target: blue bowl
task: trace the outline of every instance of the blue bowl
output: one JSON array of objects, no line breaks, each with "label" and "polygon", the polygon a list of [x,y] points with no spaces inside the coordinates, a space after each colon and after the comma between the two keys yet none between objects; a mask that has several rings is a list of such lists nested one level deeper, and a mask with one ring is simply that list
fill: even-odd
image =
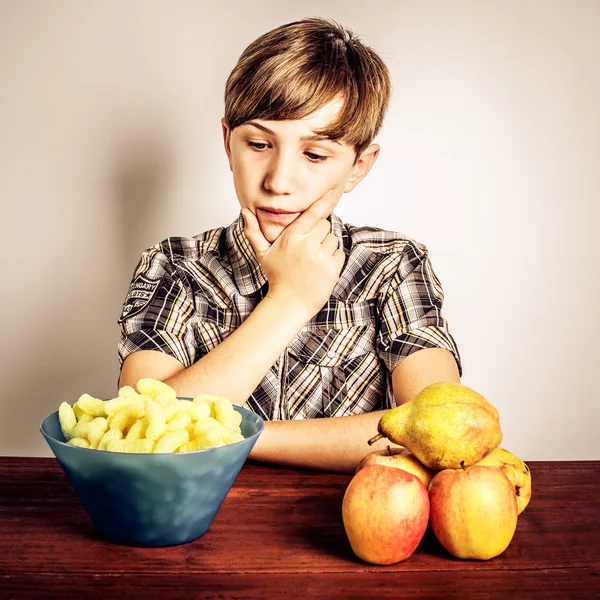
[{"label": "blue bowl", "polygon": [[130,454],[94,450],[68,445],[62,433],[57,411],[45,418],[40,425],[40,430],[53,452],[99,533],[111,542],[138,547],[165,547],[193,541],[206,533],[264,427],[264,422],[258,415],[244,408],[233,406],[242,415],[241,430],[245,440],[221,447],[183,453],[161,454]]}]

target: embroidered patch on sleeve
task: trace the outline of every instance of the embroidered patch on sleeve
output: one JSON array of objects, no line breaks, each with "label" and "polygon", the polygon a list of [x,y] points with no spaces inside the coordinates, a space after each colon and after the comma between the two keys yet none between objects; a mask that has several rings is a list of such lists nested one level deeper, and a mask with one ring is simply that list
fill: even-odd
[{"label": "embroidered patch on sleeve", "polygon": [[131,284],[128,294],[124,302],[122,314],[119,320],[121,322],[139,313],[147,307],[158,289],[160,280],[152,280],[140,274]]}]

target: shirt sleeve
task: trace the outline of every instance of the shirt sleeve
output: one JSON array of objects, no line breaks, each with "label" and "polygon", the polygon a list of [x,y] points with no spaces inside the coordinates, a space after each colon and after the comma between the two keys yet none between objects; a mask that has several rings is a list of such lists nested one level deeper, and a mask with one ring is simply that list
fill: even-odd
[{"label": "shirt sleeve", "polygon": [[118,348],[120,367],[128,355],[139,350],[152,350],[164,352],[174,357],[186,367],[193,365],[196,354],[196,347],[194,329],[196,314],[192,295],[185,283],[178,275],[174,266],[167,255],[161,251],[161,246],[157,245],[143,253],[134,273],[118,323],[122,332]]},{"label": "shirt sleeve", "polygon": [[460,375],[462,368],[459,352],[455,341],[449,331],[447,322],[442,313],[443,293],[441,284],[434,272],[425,248],[409,244],[402,254],[399,265],[392,276],[387,292],[383,298],[377,342],[379,355],[391,373],[401,360],[416,351],[427,348],[443,348],[448,350],[454,355]]}]

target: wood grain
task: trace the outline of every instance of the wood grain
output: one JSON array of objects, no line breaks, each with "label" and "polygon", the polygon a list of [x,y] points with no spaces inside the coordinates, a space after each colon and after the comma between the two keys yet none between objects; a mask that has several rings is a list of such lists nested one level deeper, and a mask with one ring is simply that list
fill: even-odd
[{"label": "wood grain", "polygon": [[192,599],[231,600],[260,600],[288,598],[331,600],[405,599],[450,600],[506,600],[514,598],[525,599],[559,600],[568,599],[586,600],[597,599],[600,586],[598,574],[585,569],[546,569],[541,571],[506,570],[502,571],[469,572],[467,576],[459,571],[363,573],[290,574],[286,573],[193,575],[185,573],[175,574],[124,574],[117,576],[73,573],[21,575],[4,579],[0,593],[3,600],[95,598],[126,600],[142,597],[146,600],[188,600]]},{"label": "wood grain", "polygon": [[377,597],[440,597],[474,598],[509,597],[494,594],[518,592],[524,598],[535,591],[535,597],[585,597],[600,590],[600,461],[532,462],[533,494],[530,505],[520,516],[517,531],[509,548],[500,557],[484,562],[457,560],[446,553],[429,532],[409,560],[387,567],[364,564],[353,555],[341,522],[341,500],[351,476],[294,470],[246,463],[207,534],[195,542],[170,548],[145,549],[113,545],[99,537],[57,462],[49,458],[0,458],[0,597],[34,597],[37,589],[51,590],[53,598],[94,590],[110,590],[110,597],[134,597],[136,587],[144,586],[144,596],[190,597],[190,589],[196,598],[277,598],[283,590],[302,590],[302,597],[340,598]]}]

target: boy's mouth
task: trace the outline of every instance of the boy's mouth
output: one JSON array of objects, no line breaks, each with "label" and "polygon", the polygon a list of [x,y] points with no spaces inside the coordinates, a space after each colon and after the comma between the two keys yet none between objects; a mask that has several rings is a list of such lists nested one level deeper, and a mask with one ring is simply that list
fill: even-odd
[{"label": "boy's mouth", "polygon": [[298,212],[293,211],[289,211],[284,209],[273,207],[263,207],[259,209],[262,210],[266,212],[277,214],[298,214]]},{"label": "boy's mouth", "polygon": [[283,224],[289,224],[302,213],[298,212],[292,212],[277,208],[265,207],[263,208],[257,208],[257,211],[261,217],[265,218],[274,223]]}]

